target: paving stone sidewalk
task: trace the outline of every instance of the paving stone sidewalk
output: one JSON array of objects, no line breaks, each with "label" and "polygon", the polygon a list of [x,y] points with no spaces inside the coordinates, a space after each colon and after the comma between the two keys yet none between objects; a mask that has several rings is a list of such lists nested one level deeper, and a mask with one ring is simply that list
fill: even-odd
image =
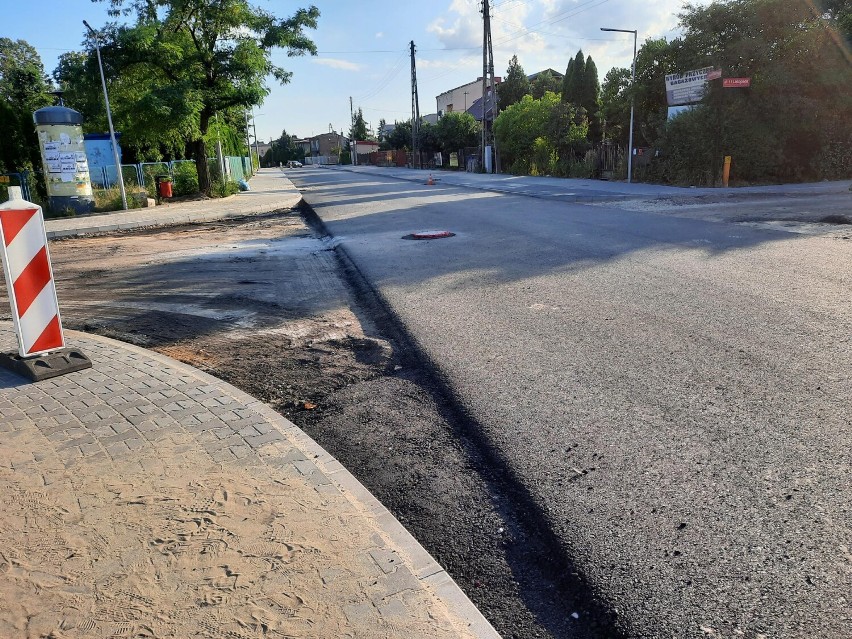
[{"label": "paving stone sidewalk", "polygon": [[154,226],[164,226],[199,221],[208,221],[246,215],[266,213],[281,209],[288,209],[297,205],[301,199],[301,195],[280,168],[262,169],[249,181],[252,190],[226,198],[177,203],[117,212],[46,220],[45,225],[49,239],[60,237]]},{"label": "paving stone sidewalk", "polygon": [[[445,572],[366,489],[312,439],[267,406],[222,381],[162,355],[102,337],[67,331],[68,344],[84,351],[94,362],[93,368],[35,384],[0,369],[0,496],[5,516],[0,522],[0,637],[39,636],[332,637],[499,637]],[[11,350],[16,343],[10,322],[0,322],[0,348]]]}]

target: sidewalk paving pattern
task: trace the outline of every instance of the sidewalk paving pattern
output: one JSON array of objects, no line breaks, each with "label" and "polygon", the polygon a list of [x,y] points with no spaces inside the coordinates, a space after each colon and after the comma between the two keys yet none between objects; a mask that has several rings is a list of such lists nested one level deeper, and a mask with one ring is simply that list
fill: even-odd
[{"label": "sidewalk paving pattern", "polygon": [[[236,639],[259,637],[436,637],[500,638],[496,632],[436,561],[349,472],[301,430],[260,401],[203,372],[156,353],[102,337],[67,330],[65,338],[92,358],[94,368],[35,384],[0,369],[0,581],[0,637],[225,637]],[[94,216],[47,221],[48,236],[53,237],[226,218],[293,207],[302,197],[278,169],[260,172],[251,182],[253,190],[230,198]],[[11,350],[16,342],[10,321],[0,321],[0,348]]]},{"label": "sidewalk paving pattern", "polygon": [[[498,636],[441,568],[343,467],[296,427],[263,404],[218,379],[158,354],[104,338],[68,331],[71,342],[92,357],[94,368],[36,384],[0,370],[0,490],[4,515],[0,529],[0,636],[122,637],[494,637]],[[14,344],[10,322],[0,322],[0,344]]]}]

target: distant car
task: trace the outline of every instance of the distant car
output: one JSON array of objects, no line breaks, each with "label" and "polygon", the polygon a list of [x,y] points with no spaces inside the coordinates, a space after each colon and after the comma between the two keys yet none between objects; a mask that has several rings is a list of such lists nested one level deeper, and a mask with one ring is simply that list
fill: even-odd
[{"label": "distant car", "polygon": [[287,162],[287,167],[290,168],[300,168],[303,166],[301,162],[293,160],[291,160]]}]

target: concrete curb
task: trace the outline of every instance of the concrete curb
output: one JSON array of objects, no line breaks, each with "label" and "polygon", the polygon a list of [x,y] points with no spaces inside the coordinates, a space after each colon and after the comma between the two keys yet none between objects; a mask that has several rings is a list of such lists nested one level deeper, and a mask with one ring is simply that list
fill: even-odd
[{"label": "concrete curb", "polygon": [[471,633],[482,639],[500,639],[500,635],[458,586],[452,578],[387,509],[339,462],[313,439],[291,422],[264,403],[231,385],[194,367],[153,351],[95,334],[66,330],[66,334],[105,344],[113,348],[125,349],[186,373],[207,384],[216,386],[225,394],[261,415],[275,428],[292,439],[311,461],[338,489],[348,500],[372,515],[382,532],[405,554],[410,558],[412,573],[460,619],[466,622]]}]

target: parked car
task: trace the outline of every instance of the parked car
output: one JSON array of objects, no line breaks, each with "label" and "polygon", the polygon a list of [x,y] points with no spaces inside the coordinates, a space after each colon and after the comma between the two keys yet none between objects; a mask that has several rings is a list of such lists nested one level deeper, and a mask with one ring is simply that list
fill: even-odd
[{"label": "parked car", "polygon": [[291,160],[287,162],[287,167],[290,168],[300,168],[303,166],[301,162],[293,160]]}]

